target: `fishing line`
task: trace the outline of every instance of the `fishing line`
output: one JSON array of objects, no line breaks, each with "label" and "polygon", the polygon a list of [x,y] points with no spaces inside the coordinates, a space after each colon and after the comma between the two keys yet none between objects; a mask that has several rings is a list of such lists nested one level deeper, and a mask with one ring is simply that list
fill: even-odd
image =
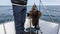
[{"label": "fishing line", "polygon": [[52,17],[48,12],[49,11],[45,9],[47,9],[44,4],[43,4],[41,0],[40,1],[41,5],[43,6],[46,11],[46,12],[49,16],[53,24],[54,21]]}]

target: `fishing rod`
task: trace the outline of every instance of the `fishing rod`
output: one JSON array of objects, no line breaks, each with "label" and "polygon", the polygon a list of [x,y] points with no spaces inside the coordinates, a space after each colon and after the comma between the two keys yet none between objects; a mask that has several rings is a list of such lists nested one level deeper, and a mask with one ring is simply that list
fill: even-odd
[{"label": "fishing rod", "polygon": [[[48,12],[48,11],[45,6],[45,4],[44,6],[41,0],[40,0],[39,4],[39,11],[41,7],[40,6],[43,6],[50,18],[53,23],[54,21],[52,17]],[[40,29],[40,33],[43,34],[42,30],[41,32],[41,27]],[[39,24],[38,25],[40,28]],[[55,9],[54,11],[56,11]],[[49,8],[49,10],[50,10],[50,9]]]},{"label": "fishing rod", "polygon": [[[39,27],[39,30],[37,30],[37,34],[43,34],[42,30],[41,32],[41,27],[39,26],[39,22],[37,26]],[[41,6],[40,8],[41,4],[41,0],[39,0],[39,12],[40,10]],[[40,33],[39,31],[40,29]]]},{"label": "fishing rod", "polygon": [[40,1],[41,6],[43,6],[46,11],[46,12],[49,16],[53,24],[54,21],[52,17],[49,13],[48,10],[45,9],[47,9],[44,4],[43,4],[41,0]]}]

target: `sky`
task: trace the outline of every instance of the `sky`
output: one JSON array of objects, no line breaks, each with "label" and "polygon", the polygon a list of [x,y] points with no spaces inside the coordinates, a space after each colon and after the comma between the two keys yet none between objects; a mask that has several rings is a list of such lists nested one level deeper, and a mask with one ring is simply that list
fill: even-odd
[{"label": "sky", "polygon": [[[42,0],[42,3],[45,5],[60,5],[60,0]],[[0,0],[0,5],[12,5],[11,2],[11,0]],[[39,0],[28,0],[28,4],[26,5],[33,5],[35,3],[37,5],[39,5]]]}]

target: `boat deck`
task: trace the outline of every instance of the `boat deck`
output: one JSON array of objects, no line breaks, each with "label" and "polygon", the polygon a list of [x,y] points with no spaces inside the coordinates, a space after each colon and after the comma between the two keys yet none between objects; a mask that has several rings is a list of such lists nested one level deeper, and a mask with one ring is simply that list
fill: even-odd
[{"label": "boat deck", "polygon": [[[42,20],[41,19],[39,25],[41,26],[41,30],[43,33],[44,34],[58,34],[59,33],[60,34],[60,30],[59,32],[60,28],[59,30],[59,25],[55,23],[49,22]],[[16,33],[15,29],[15,25],[14,21],[9,22],[5,23],[4,24],[6,31],[6,34],[15,34]],[[4,29],[3,24],[0,24],[0,34],[5,34],[5,33]],[[24,24],[27,24],[23,27],[28,28],[29,26],[28,27],[29,23],[28,25],[28,19],[26,19],[26,23]],[[29,34],[29,32],[27,33],[28,32],[24,32],[25,34]],[[40,32],[40,30],[38,31]],[[35,34],[34,32],[33,34]],[[40,34],[41,33],[39,33],[39,34]]]}]

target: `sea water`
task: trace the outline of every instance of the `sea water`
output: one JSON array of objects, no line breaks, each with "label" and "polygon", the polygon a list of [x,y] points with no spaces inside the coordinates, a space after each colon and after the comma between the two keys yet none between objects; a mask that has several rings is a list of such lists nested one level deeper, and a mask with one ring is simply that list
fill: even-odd
[{"label": "sea water", "polygon": [[[54,6],[46,6],[46,8],[44,8],[43,6],[40,6],[41,7],[37,6],[39,11],[40,10],[42,14],[41,18],[40,18],[41,20],[51,21],[52,22],[50,16],[52,17],[53,20],[54,20],[54,22],[57,22],[60,23],[60,6],[57,5],[57,6],[54,5]],[[0,23],[4,23],[5,22],[11,21],[15,19],[13,18],[13,9],[12,9],[12,6],[0,6]],[[27,6],[27,12],[29,12],[31,9],[32,6]],[[47,13],[47,11],[49,12]],[[48,15],[48,14],[50,14]],[[49,15],[51,15],[49,16]],[[39,9],[40,8],[40,9]]]}]

